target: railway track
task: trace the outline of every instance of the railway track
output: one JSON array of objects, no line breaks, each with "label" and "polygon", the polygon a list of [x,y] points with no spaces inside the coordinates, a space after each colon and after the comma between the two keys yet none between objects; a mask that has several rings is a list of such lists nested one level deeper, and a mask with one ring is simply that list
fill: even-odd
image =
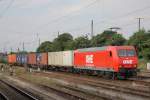
[{"label": "railway track", "polygon": [[141,71],[141,73],[150,73],[150,71]]},{"label": "railway track", "polygon": [[102,82],[95,82],[89,83],[90,82],[92,81],[89,81],[88,83],[88,85],[91,85],[95,87],[102,87],[102,88],[114,91],[119,92],[126,94],[130,94],[131,96],[131,94],[135,96],[140,96],[146,98],[150,98],[150,91],[139,90],[137,89],[126,87],[118,85],[110,84]]},{"label": "railway track", "polygon": [[[56,89],[56,88],[51,87],[47,87],[45,86],[46,89],[49,89],[53,91],[53,92],[57,92],[59,94],[64,96],[68,96],[73,98],[76,100],[80,99],[81,100],[86,100],[85,96],[86,97],[88,95],[87,89],[84,88],[90,88],[91,92],[88,94],[94,97],[98,98],[98,97],[104,100],[108,100],[112,98],[115,98],[116,94],[119,94],[120,97],[119,98],[124,98],[129,100],[133,100],[137,98],[139,98],[139,100],[149,100],[150,96],[150,87],[149,83],[145,83],[140,81],[139,82],[141,82],[140,84],[145,84],[143,85],[149,86],[148,89],[145,90],[143,89],[128,87],[127,85],[123,85],[123,84],[137,82],[139,81],[138,80],[128,80],[120,82],[120,84],[118,84],[118,81],[109,80],[105,81],[97,78],[94,78],[94,79],[82,76],[83,77],[79,77],[80,75],[73,74],[59,73],[52,72],[50,76],[50,78],[54,78],[57,79],[56,77],[58,77],[58,79],[64,80],[69,83],[66,83],[70,85],[62,86]],[[34,73],[37,74],[42,74],[39,76],[43,76],[45,75],[46,77],[49,76],[50,73],[42,73],[38,72],[40,73]],[[103,96],[102,93],[102,92],[105,92]],[[76,87],[72,86],[74,85],[75,83]],[[94,100],[98,100],[100,99],[92,99]],[[109,98],[108,95],[111,95]],[[90,98],[89,100],[91,100]],[[120,99],[116,99],[118,100]],[[99,80],[96,80],[97,79]],[[72,84],[73,82],[73,85]],[[65,92],[66,91],[68,92]]]},{"label": "railway track", "polygon": [[0,80],[0,90],[4,93],[0,93],[0,97],[1,96],[3,100],[40,100],[30,94],[26,92],[11,84],[3,80]]},{"label": "railway track", "polygon": [[61,95],[67,99],[68,100],[111,100],[110,97],[109,97],[105,95],[92,95],[85,91],[83,91],[79,89],[67,86],[62,86],[57,84],[57,87],[47,86],[43,85],[45,86],[42,86],[49,90],[51,90],[55,93],[59,95]]},{"label": "railway track", "polygon": [[[36,84],[43,89],[44,89],[49,92],[62,97],[63,98],[65,98],[65,100],[111,100],[111,98],[107,95],[103,95],[105,94],[99,95],[91,94],[86,91],[76,88],[68,86],[66,86],[55,83],[55,85],[52,84],[48,86],[46,85],[40,84]],[[23,80],[27,81],[29,80],[27,80],[23,78],[22,78]],[[55,98],[54,100],[56,100]]]},{"label": "railway track", "polygon": [[0,100],[9,100],[8,97],[1,92],[0,93]]},{"label": "railway track", "polygon": [[[64,74],[64,76],[61,72],[61,74],[57,74],[53,73],[55,77],[58,77],[65,80],[73,83],[87,85],[91,87],[93,87],[93,89],[95,88],[97,89],[93,91],[98,92],[102,92],[98,90],[106,91],[109,90],[108,93],[112,94],[113,97],[115,95],[114,92],[117,94],[118,93],[119,95],[120,93],[122,97],[125,98],[130,99],[128,98],[129,96],[133,99],[130,100],[137,98],[136,97],[140,98],[144,100],[148,100],[146,99],[150,98],[150,90],[149,88],[145,90],[144,89],[140,89],[136,87],[136,88],[129,87],[125,85],[123,85],[123,83],[128,83],[126,82],[122,82],[122,84],[116,84],[114,84],[118,82],[116,82],[112,83],[104,81],[98,81],[85,78],[71,76],[71,75],[69,76]],[[77,86],[80,88],[83,88],[79,86]],[[114,91],[110,93],[109,91]],[[71,87],[70,85],[69,87]]]},{"label": "railway track", "polygon": [[149,87],[150,89],[150,81],[148,81],[142,80],[145,79],[149,79],[150,80],[150,77],[145,77],[141,76],[143,77],[133,78],[129,78],[127,81],[136,83],[137,84]]},{"label": "railway track", "polygon": [[150,91],[139,90],[131,88],[118,85],[111,84],[104,82],[97,82],[91,81],[87,80],[89,81],[85,80],[87,81],[83,80],[81,81],[85,81],[87,85],[101,89],[102,88],[106,90],[110,90],[115,92],[118,93],[130,95],[137,97],[135,96],[139,96],[146,99],[146,98],[150,98]]},{"label": "railway track", "polygon": [[143,79],[150,79],[150,71],[141,71],[138,76],[138,78]]}]

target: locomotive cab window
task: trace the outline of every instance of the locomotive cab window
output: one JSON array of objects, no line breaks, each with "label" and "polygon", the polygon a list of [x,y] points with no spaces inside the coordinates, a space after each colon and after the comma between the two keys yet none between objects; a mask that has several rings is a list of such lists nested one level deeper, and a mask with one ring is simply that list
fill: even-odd
[{"label": "locomotive cab window", "polygon": [[109,54],[111,58],[112,56],[112,52],[110,50]]},{"label": "locomotive cab window", "polygon": [[121,57],[129,57],[136,56],[136,54],[135,50],[125,50],[121,49],[123,50],[118,50],[118,56]]}]

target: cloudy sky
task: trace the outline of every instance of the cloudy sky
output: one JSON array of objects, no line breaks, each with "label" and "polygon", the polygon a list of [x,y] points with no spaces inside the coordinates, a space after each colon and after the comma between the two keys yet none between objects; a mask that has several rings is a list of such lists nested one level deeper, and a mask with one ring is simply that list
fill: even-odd
[{"label": "cloudy sky", "polygon": [[47,40],[51,41],[57,37],[58,30],[61,33],[65,32],[69,32],[75,37],[81,36],[90,33],[90,25],[92,18],[94,21],[94,33],[95,35],[111,27],[120,27],[121,29],[119,32],[127,38],[133,34],[138,28],[137,24],[138,24],[137,18],[140,17],[145,18],[141,22],[141,26],[145,28],[146,30],[150,29],[150,0],[0,0],[0,51],[9,51],[11,50],[16,51],[19,47],[22,51],[22,47],[23,41],[25,44],[25,49],[29,51],[34,51],[38,45],[38,38],[40,38],[42,42]]}]

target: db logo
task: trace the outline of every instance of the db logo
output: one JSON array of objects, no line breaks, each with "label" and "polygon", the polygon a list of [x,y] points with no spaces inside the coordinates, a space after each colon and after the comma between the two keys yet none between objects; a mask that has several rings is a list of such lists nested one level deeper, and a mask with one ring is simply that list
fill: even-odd
[{"label": "db logo", "polygon": [[133,61],[131,60],[123,60],[123,64],[132,64]]},{"label": "db logo", "polygon": [[88,63],[92,64],[93,62],[93,55],[86,55],[86,63]]}]

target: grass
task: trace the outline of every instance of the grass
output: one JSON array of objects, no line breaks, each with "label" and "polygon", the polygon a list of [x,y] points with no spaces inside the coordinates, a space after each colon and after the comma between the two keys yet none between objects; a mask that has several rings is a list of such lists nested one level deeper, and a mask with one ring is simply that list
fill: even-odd
[{"label": "grass", "polygon": [[138,69],[139,68],[141,70],[147,70],[147,61],[143,59],[139,59]]},{"label": "grass", "polygon": [[25,70],[25,69],[20,67],[16,67],[15,70],[15,77],[21,78],[31,82],[32,83],[40,84],[47,85],[53,85],[56,83],[53,81],[49,78],[37,75],[34,74],[34,72],[29,72]]}]

